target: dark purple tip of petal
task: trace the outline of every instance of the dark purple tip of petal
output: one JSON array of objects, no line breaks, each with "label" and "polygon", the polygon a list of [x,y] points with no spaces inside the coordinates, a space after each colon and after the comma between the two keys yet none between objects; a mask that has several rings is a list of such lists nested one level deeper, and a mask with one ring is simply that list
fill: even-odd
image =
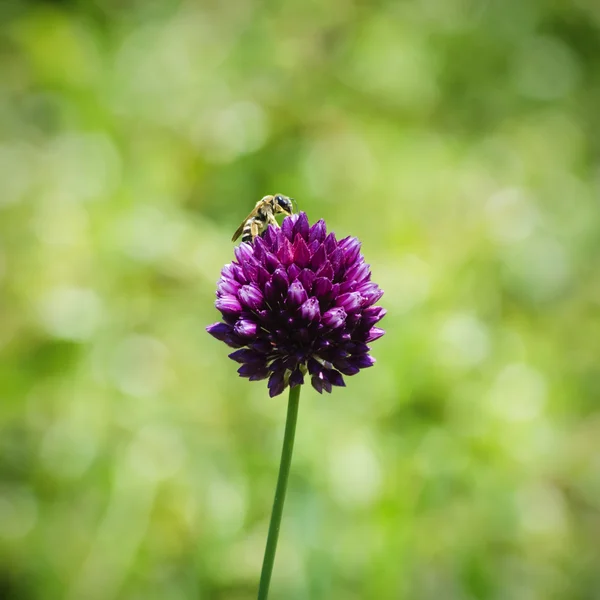
[{"label": "dark purple tip of petal", "polygon": [[252,285],[245,285],[240,288],[238,293],[238,297],[240,301],[243,305],[247,307],[251,310],[256,310],[260,308],[263,302],[264,298],[262,293],[256,286]]},{"label": "dark purple tip of petal", "polygon": [[294,238],[299,234],[304,240],[308,240],[309,227],[310,229],[308,218],[305,212],[300,212],[294,224],[293,231]]},{"label": "dark purple tip of petal", "polygon": [[264,260],[264,264],[269,272],[273,272],[282,265],[279,260],[273,253],[269,252],[265,252]]},{"label": "dark purple tip of petal", "polygon": [[341,294],[336,300],[337,306],[341,306],[347,313],[351,313],[355,312],[362,306],[363,300],[362,295],[356,292],[350,292],[352,293]]},{"label": "dark purple tip of petal", "polygon": [[276,396],[282,393],[285,388],[284,375],[284,371],[278,371],[271,374],[272,375],[269,377],[268,386],[270,398]]},{"label": "dark purple tip of petal", "polygon": [[304,376],[300,369],[296,368],[291,374],[289,378],[289,383],[290,387],[295,387],[298,385],[302,385],[304,382]]},{"label": "dark purple tip of petal", "polygon": [[232,333],[223,340],[226,345],[233,348],[239,348],[245,346],[247,341],[233,333]]},{"label": "dark purple tip of petal", "polygon": [[287,357],[283,359],[283,365],[284,369],[291,371],[295,370],[298,365],[299,359],[295,356],[287,356]]},{"label": "dark purple tip of petal", "polygon": [[225,338],[232,332],[232,328],[230,325],[220,322],[212,324],[206,327],[206,331],[215,338],[220,341],[225,341]]},{"label": "dark purple tip of petal", "polygon": [[308,266],[310,261],[311,255],[307,245],[300,233],[298,233],[295,238],[293,246],[293,251],[294,261],[300,268],[304,268]]},{"label": "dark purple tip of petal", "polygon": [[345,345],[345,348],[347,352],[353,355],[362,354],[369,352],[370,348],[366,343],[358,342],[353,342]]},{"label": "dark purple tip of petal", "polygon": [[332,288],[332,284],[330,280],[324,277],[319,277],[315,279],[312,292],[315,296],[320,298],[326,296],[330,292]]},{"label": "dark purple tip of petal", "polygon": [[234,326],[234,330],[236,334],[242,337],[246,338],[255,336],[257,332],[258,328],[257,323],[248,319],[239,319]]},{"label": "dark purple tip of petal", "polygon": [[322,382],[323,390],[327,392],[327,393],[331,393],[332,389],[332,385],[326,373],[324,371],[324,376]]},{"label": "dark purple tip of petal", "polygon": [[299,313],[301,317],[309,321],[318,321],[320,318],[320,311],[319,302],[317,298],[311,297],[306,300],[300,307]]},{"label": "dark purple tip of petal", "polygon": [[268,270],[261,265],[256,267],[256,272],[254,280],[259,286],[259,287],[263,287],[270,279],[270,274]]},{"label": "dark purple tip of petal", "polygon": [[360,369],[367,368],[373,366],[376,362],[374,358],[368,354],[360,354],[362,355],[351,356],[348,360],[349,364]]},{"label": "dark purple tip of petal", "polygon": [[278,232],[279,230],[275,228],[271,225],[269,225],[263,234],[262,238],[265,242],[266,246],[272,248],[275,243],[277,239]]},{"label": "dark purple tip of petal", "polygon": [[335,234],[332,232],[328,234],[323,243],[325,249],[328,255],[332,253],[335,249],[337,247],[337,243]]},{"label": "dark purple tip of petal", "polygon": [[248,377],[252,381],[266,378],[268,376],[268,372],[264,366],[259,363],[245,363],[237,370],[238,374],[242,377]]},{"label": "dark purple tip of petal", "polygon": [[313,375],[311,378],[311,383],[313,387],[318,393],[322,394],[323,388],[323,380],[317,375]]},{"label": "dark purple tip of petal", "polygon": [[257,381],[265,379],[269,376],[269,371],[265,368],[261,368],[249,376],[249,381]]},{"label": "dark purple tip of petal", "polygon": [[289,279],[287,274],[284,269],[277,269],[274,273],[272,277],[272,284],[278,293],[282,295],[287,293],[289,285]]},{"label": "dark purple tip of petal", "polygon": [[298,265],[294,264],[292,264],[288,267],[287,271],[290,282],[291,281],[295,280],[300,274],[301,273],[301,269]]},{"label": "dark purple tip of petal", "polygon": [[307,363],[307,367],[308,371],[311,375],[315,375],[319,373],[321,369],[321,364],[314,359],[312,357],[308,359]]},{"label": "dark purple tip of petal", "polygon": [[216,308],[224,314],[232,314],[230,315],[241,313],[242,307],[237,298],[231,295],[227,295],[216,299],[215,304]]},{"label": "dark purple tip of petal", "polygon": [[266,302],[272,305],[275,304],[278,299],[279,299],[281,295],[275,285],[271,282],[267,282],[264,287],[265,296]]},{"label": "dark purple tip of petal", "polygon": [[307,294],[302,285],[299,281],[293,281],[288,289],[287,298],[287,305],[291,308],[296,308],[303,304],[307,299]]},{"label": "dark purple tip of petal", "polygon": [[270,342],[264,339],[255,339],[255,340],[248,342],[248,346],[253,349],[263,354],[267,354],[272,350],[272,346]]},{"label": "dark purple tip of petal", "polygon": [[316,278],[315,274],[309,269],[303,269],[299,275],[298,274],[298,279],[302,284],[307,293],[310,294],[312,290],[313,284]]},{"label": "dark purple tip of petal", "polygon": [[371,342],[376,340],[383,336],[386,332],[382,329],[377,327],[372,327],[366,339],[367,342]]},{"label": "dark purple tip of petal", "polygon": [[326,226],[324,221],[321,219],[315,223],[309,230],[308,237],[309,243],[316,240],[320,243],[324,241],[326,234]]},{"label": "dark purple tip of petal", "polygon": [[244,284],[248,282],[247,278],[243,270],[240,265],[236,263],[231,263],[231,269],[235,280],[242,284]]},{"label": "dark purple tip of petal", "polygon": [[337,247],[329,256],[328,260],[329,260],[335,273],[341,272],[340,269],[343,266],[342,263],[343,256],[342,251]]},{"label": "dark purple tip of petal", "polygon": [[282,223],[281,230],[283,234],[289,241],[293,241],[295,220],[291,216],[285,218]]},{"label": "dark purple tip of petal", "polygon": [[260,262],[263,262],[266,253],[268,249],[264,240],[260,235],[253,240],[253,254],[255,259]]},{"label": "dark purple tip of petal", "polygon": [[328,310],[322,316],[322,321],[326,326],[331,328],[336,329],[340,327],[344,324],[346,317],[346,313],[344,309],[339,307]]},{"label": "dark purple tip of petal", "polygon": [[327,254],[324,246],[320,245],[319,247],[313,255],[310,262],[310,265],[313,270],[317,270],[324,264],[327,259]]},{"label": "dark purple tip of petal", "polygon": [[283,360],[282,358],[278,358],[273,361],[268,367],[268,368],[271,372],[284,371]]},{"label": "dark purple tip of petal", "polygon": [[292,246],[288,238],[284,237],[279,248],[276,253],[277,257],[280,261],[285,267],[289,266],[293,261],[293,253]]},{"label": "dark purple tip of petal", "polygon": [[334,362],[334,365],[338,371],[345,375],[350,376],[357,374],[361,369],[349,363],[348,359],[341,359]]},{"label": "dark purple tip of petal", "polygon": [[334,272],[330,262],[326,260],[316,272],[317,277],[324,277],[328,279],[332,279],[334,275]]},{"label": "dark purple tip of petal", "polygon": [[341,373],[335,369],[331,369],[328,373],[328,378],[332,385],[340,387],[345,387],[345,382]]},{"label": "dark purple tip of petal", "polygon": [[229,358],[239,363],[260,362],[264,364],[265,360],[265,356],[253,350],[242,348],[244,349],[237,350],[229,355]]}]

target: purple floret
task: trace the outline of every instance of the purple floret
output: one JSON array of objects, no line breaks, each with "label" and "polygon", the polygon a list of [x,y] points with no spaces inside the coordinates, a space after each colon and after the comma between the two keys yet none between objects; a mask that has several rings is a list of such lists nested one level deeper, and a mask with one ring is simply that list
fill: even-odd
[{"label": "purple floret", "polygon": [[209,326],[207,330],[212,336],[237,350],[228,356],[241,365],[237,373],[252,380],[268,379],[269,396],[281,394],[287,386],[302,385],[307,374],[317,392],[331,392],[332,386],[345,386],[343,375],[351,376],[375,363],[367,344],[382,336],[385,331],[375,326],[384,316],[387,310],[375,305],[384,292],[371,281],[370,269],[360,251],[360,242],[352,236],[337,241],[334,233],[327,233],[323,219],[310,226],[306,214],[302,213],[285,218],[281,228],[271,226],[251,244],[243,243],[235,249],[235,260],[223,268],[217,288],[216,308],[221,312],[223,321]]}]

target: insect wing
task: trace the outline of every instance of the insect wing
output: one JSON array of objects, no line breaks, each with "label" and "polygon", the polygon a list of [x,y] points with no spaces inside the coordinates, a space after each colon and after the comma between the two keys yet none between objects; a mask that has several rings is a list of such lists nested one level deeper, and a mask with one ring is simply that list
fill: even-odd
[{"label": "insect wing", "polygon": [[236,241],[237,238],[242,234],[244,227],[248,221],[250,219],[254,217],[258,212],[258,210],[259,206],[257,205],[241,223],[240,225],[234,234],[232,238],[232,241]]}]

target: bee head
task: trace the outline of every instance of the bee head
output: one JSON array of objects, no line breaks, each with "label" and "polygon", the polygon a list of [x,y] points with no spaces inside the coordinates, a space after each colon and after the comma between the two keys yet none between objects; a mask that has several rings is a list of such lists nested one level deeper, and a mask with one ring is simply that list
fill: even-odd
[{"label": "bee head", "polygon": [[284,213],[288,215],[292,215],[293,211],[292,199],[289,198],[280,194],[274,195],[274,200],[275,212],[280,213]]}]

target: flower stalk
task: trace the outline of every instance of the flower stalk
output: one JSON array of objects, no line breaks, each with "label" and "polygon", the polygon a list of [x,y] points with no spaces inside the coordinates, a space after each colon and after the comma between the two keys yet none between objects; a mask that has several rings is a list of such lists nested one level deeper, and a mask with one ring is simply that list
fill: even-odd
[{"label": "flower stalk", "polygon": [[267,600],[270,583],[275,557],[288,480],[293,451],[301,385],[296,385],[290,389],[284,437],[279,472],[264,556],[258,594],[258,600]]}]

